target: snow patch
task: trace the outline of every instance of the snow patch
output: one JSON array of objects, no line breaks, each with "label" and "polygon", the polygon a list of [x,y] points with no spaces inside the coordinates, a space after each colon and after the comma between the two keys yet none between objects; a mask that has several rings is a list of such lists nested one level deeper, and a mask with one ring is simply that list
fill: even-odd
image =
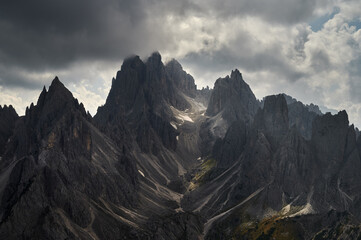
[{"label": "snow patch", "polygon": [[189,109],[184,110],[186,111],[181,111],[177,109],[172,106],[170,106],[171,109],[173,113],[176,118],[182,121],[182,125],[185,121],[192,122],[194,122],[189,116],[190,113],[188,113],[189,111]]},{"label": "snow patch", "polygon": [[316,212],[313,208],[310,202],[311,202],[312,197],[314,192],[314,188],[312,185],[311,190],[307,197],[307,203],[304,207],[304,208],[294,214],[290,215],[290,217],[293,217],[302,215],[306,215],[316,213]]},{"label": "snow patch", "polygon": [[170,122],[171,126],[175,129],[177,130],[177,127],[175,122]]},{"label": "snow patch", "polygon": [[290,204],[286,205],[283,209],[282,207],[281,214],[285,214],[284,215],[288,213],[290,211],[291,207],[291,205]]},{"label": "snow patch", "polygon": [[296,213],[289,216],[290,217],[294,217],[302,215],[306,215],[315,213],[315,212],[311,204],[309,203],[308,203],[304,206],[305,207]]},{"label": "snow patch", "polygon": [[144,177],[145,177],[144,173],[140,170],[138,168],[138,172]]},{"label": "snow patch", "polygon": [[179,136],[176,136],[176,140],[178,141],[179,140]]},{"label": "snow patch", "polygon": [[189,116],[181,113],[179,113],[178,116],[175,116],[179,119],[184,121],[183,122],[185,121],[194,122]]}]

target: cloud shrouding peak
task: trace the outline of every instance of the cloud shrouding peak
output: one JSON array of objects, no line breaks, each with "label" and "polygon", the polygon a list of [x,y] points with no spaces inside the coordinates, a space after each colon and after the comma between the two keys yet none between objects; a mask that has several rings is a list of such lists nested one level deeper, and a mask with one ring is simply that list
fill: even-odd
[{"label": "cloud shrouding peak", "polygon": [[103,104],[109,90],[112,77],[120,67],[122,60],[129,55],[136,54],[144,58],[156,50],[160,51],[165,59],[177,58],[188,72],[194,75],[198,86],[213,85],[214,81],[228,73],[231,69],[239,68],[259,99],[265,95],[286,92],[306,103],[312,102],[332,108],[347,110],[351,121],[361,127],[361,120],[358,120],[361,113],[361,71],[361,30],[360,2],[356,0],[345,1],[337,0],[307,0],[303,1],[291,0],[250,1],[240,0],[221,1],[211,0],[180,1],[150,0],[115,0],[99,1],[95,0],[61,1],[56,2],[41,0],[20,2],[5,0],[0,5],[0,76],[0,104],[13,104],[20,111],[36,99],[43,85],[48,85],[56,74],[65,83],[94,115],[97,105]]}]

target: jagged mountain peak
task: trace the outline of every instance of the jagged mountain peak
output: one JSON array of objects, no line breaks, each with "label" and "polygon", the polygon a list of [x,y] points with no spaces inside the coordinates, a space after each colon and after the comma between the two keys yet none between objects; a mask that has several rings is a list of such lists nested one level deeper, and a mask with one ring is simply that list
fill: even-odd
[{"label": "jagged mountain peak", "polygon": [[236,121],[243,121],[246,126],[250,126],[259,107],[259,103],[248,84],[244,81],[240,72],[236,69],[229,75],[223,78],[218,78],[214,85],[205,114],[208,118],[202,125],[201,135],[205,143],[201,154],[206,155],[212,150],[208,146],[212,146],[216,138],[224,138],[228,128]]},{"label": "jagged mountain peak", "polygon": [[159,67],[163,66],[162,58],[160,53],[158,52],[153,52],[149,58],[147,59],[146,64],[153,67]]},{"label": "jagged mountain peak", "polygon": [[[127,57],[124,61],[121,67],[121,70],[126,71],[128,69],[137,69],[140,65],[144,65],[144,63],[140,58],[138,55],[132,55],[134,56]],[[118,71],[118,75],[119,73],[121,71]]]},{"label": "jagged mountain peak", "polygon": [[308,111],[316,113],[318,115],[322,115],[322,111],[321,113],[319,106],[312,103],[308,104],[304,104],[291,96],[284,93],[281,94],[284,95],[284,96],[288,105],[296,104],[301,105],[302,105],[309,110]]},{"label": "jagged mountain peak", "polygon": [[231,79],[235,79],[244,81],[243,80],[243,78],[241,72],[237,69],[233,70],[232,69],[231,75]]},{"label": "jagged mountain peak", "polygon": [[122,119],[126,121],[136,133],[135,133],[138,143],[143,151],[149,151],[156,148],[151,146],[159,144],[156,141],[162,141],[165,146],[173,148],[176,146],[176,132],[173,127],[169,124],[172,114],[170,106],[183,110],[189,108],[190,106],[175,84],[175,76],[168,74],[166,69],[161,59],[161,55],[155,51],[147,60],[144,64],[137,55],[125,60],[113,83],[105,105],[98,108],[98,112],[94,118],[96,122],[106,128],[105,124],[112,122],[116,119]]},{"label": "jagged mountain peak", "polygon": [[315,145],[318,146],[318,150],[322,155],[326,156],[331,154],[335,154],[338,150],[338,158],[343,154],[342,149],[344,148],[349,127],[349,122],[347,112],[344,110],[333,116],[331,113],[327,113],[324,115],[316,117],[313,123],[312,134],[312,140]]},{"label": "jagged mountain peak", "polygon": [[173,58],[165,64],[167,65],[165,66],[170,66],[177,69],[183,70],[183,68],[181,64],[174,58]]},{"label": "jagged mountain peak", "polygon": [[3,108],[0,104],[0,118],[12,118],[16,117],[17,119],[18,115],[16,111],[13,107],[12,105],[6,106],[8,105],[4,105]]},{"label": "jagged mountain peak", "polygon": [[55,76],[55,77],[52,81],[51,85],[55,85],[53,86],[58,85],[63,85],[64,86],[60,81],[58,77],[59,76]]},{"label": "jagged mountain peak", "polygon": [[239,119],[244,120],[247,124],[251,122],[259,106],[259,104],[255,96],[247,83],[243,79],[241,73],[236,69],[231,73],[231,77],[227,76],[224,78],[220,78],[215,82],[213,91],[210,100],[206,113],[210,116],[214,116],[221,112],[224,119],[226,119],[230,124],[234,121]]},{"label": "jagged mountain peak", "polygon": [[182,65],[175,59],[170,60],[165,66],[166,71],[167,75],[174,85],[180,90],[187,95],[191,97],[195,97],[197,92],[197,86],[195,85],[195,81],[193,77],[185,71],[184,72]]},{"label": "jagged mountain peak", "polygon": [[50,86],[48,92],[45,86],[40,94],[36,105],[32,104],[26,110],[25,118],[27,122],[34,124],[39,120],[43,122],[60,118],[62,116],[67,113],[79,111],[81,115],[86,116],[86,112],[84,107],[82,103],[79,104],[78,99],[74,98],[72,94],[56,76],[52,82]]},{"label": "jagged mountain peak", "polygon": [[6,103],[4,106],[0,105],[0,114],[8,113],[8,112],[15,115],[15,114],[17,115],[16,111],[12,105],[7,106]]},{"label": "jagged mountain peak", "polygon": [[0,104],[0,156],[2,155],[5,149],[6,142],[7,142],[9,138],[12,134],[15,126],[15,122],[19,119],[19,117],[14,108],[10,105],[8,106],[6,105],[5,104],[3,108]]},{"label": "jagged mountain peak", "polygon": [[50,84],[48,92],[45,86],[44,86],[42,91],[39,96],[36,106],[39,108],[43,108],[46,105],[51,105],[53,109],[57,106],[64,104],[67,102],[77,101],[73,96],[71,92],[67,89],[57,76],[52,80],[51,86]]},{"label": "jagged mountain peak", "polygon": [[321,116],[318,116],[314,121],[313,132],[312,137],[316,137],[316,135],[324,136],[330,134],[332,135],[334,130],[339,129],[347,129],[349,126],[348,114],[344,109],[343,111],[339,111],[337,114],[333,115],[329,112]]},{"label": "jagged mountain peak", "polygon": [[45,86],[44,84],[42,92],[40,93],[37,103],[37,105],[41,106],[39,105],[44,105],[44,102],[46,97],[47,91]]},{"label": "jagged mountain peak", "polygon": [[58,97],[63,99],[64,100],[74,99],[72,94],[64,85],[59,79],[57,76],[53,79],[53,80],[49,88],[48,95],[49,93],[49,97]]}]

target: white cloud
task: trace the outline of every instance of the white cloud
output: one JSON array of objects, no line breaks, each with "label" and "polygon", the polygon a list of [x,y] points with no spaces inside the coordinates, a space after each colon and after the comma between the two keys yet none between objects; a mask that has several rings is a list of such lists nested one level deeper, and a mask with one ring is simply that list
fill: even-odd
[{"label": "white cloud", "polygon": [[76,98],[81,102],[83,103],[86,110],[87,110],[94,116],[96,112],[98,107],[103,104],[104,104],[104,97],[94,92],[88,90],[89,86],[89,85],[84,82],[86,81],[81,81],[80,85],[72,84],[70,89],[71,89],[74,96]]},{"label": "white cloud", "polygon": [[32,102],[36,103],[38,96],[40,93],[40,91],[33,91],[21,89],[17,89],[5,88],[1,86],[0,87],[0,101],[1,105],[12,105],[20,116],[25,114],[25,111],[26,107],[30,106],[31,102]]}]

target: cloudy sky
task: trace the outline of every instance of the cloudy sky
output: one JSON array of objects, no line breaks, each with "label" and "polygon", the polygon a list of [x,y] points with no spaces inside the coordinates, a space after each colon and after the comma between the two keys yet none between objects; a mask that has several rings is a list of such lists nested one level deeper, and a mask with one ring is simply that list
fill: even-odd
[{"label": "cloudy sky", "polygon": [[199,88],[208,85],[212,88],[216,79],[229,74],[233,68],[238,68],[259,99],[267,95],[284,92],[306,103],[314,103],[338,110],[346,109],[349,114],[350,121],[361,127],[361,1],[357,0],[223,0],[105,0],[43,0],[25,1],[3,0],[0,5],[0,104],[13,104],[20,115],[24,114],[24,109],[37,99],[43,85],[48,86],[56,74],[93,115],[96,111],[97,107],[104,103],[110,88],[111,79],[120,67],[124,58],[132,54],[140,55],[144,60],[154,51],[159,51],[165,61],[175,58],[179,60],[186,71],[193,75]]}]

